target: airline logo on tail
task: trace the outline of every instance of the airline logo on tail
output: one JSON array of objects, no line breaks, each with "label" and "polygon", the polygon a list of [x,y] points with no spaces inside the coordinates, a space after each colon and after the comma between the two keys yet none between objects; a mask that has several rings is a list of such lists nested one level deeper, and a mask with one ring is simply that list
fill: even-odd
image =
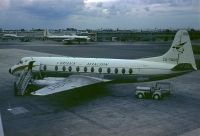
[{"label": "airline logo on tail", "polygon": [[172,48],[177,50],[179,53],[183,53],[184,51],[184,47],[183,46],[188,42],[183,42],[185,43],[181,43],[172,47]]},{"label": "airline logo on tail", "polygon": [[173,50],[173,52],[175,48],[178,53],[178,57],[176,58],[170,58],[172,57],[167,58],[163,58],[163,61],[167,62],[168,61],[174,62],[178,62],[179,58],[179,53],[183,54],[184,52],[184,47],[183,46],[188,42],[183,42],[182,44],[180,41],[180,44],[173,46],[172,45]]}]

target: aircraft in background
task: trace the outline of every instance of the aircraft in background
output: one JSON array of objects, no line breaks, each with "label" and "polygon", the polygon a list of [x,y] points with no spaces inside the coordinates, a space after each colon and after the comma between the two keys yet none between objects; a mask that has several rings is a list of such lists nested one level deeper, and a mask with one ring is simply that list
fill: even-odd
[{"label": "aircraft in background", "polygon": [[10,38],[14,37],[18,37],[17,34],[4,34],[3,37],[12,37]]},{"label": "aircraft in background", "polygon": [[47,95],[69,90],[76,88],[98,83],[103,82],[116,81],[114,80],[123,81],[131,81],[135,82],[137,78],[144,77],[146,81],[151,79],[156,76],[165,78],[171,76],[177,75],[192,71],[197,69],[190,40],[188,32],[184,30],[179,30],[176,34],[173,42],[171,47],[164,55],[156,57],[136,59],[135,60],[129,59],[119,59],[97,58],[87,58],[65,57],[25,57],[21,59],[19,63],[11,67],[8,71],[13,75],[18,76],[18,80],[14,83],[16,92],[19,95],[23,95],[26,93],[27,89],[26,89],[29,84],[33,84],[39,86],[44,86],[42,88],[31,93],[31,94],[36,95]]},{"label": "aircraft in background", "polygon": [[30,38],[25,36],[19,36],[16,34],[4,34],[2,37],[2,39],[6,40],[10,40],[8,39],[13,40],[20,40],[22,42],[29,42],[30,40]]},{"label": "aircraft in background", "polygon": [[81,42],[85,42],[90,40],[91,39],[87,36],[83,36],[73,35],[64,35],[58,36],[60,35],[54,35],[50,33],[49,33],[48,29],[45,29],[44,32],[44,38],[51,39],[49,40],[61,41],[65,43],[65,42],[69,43],[73,43],[71,42],[76,41],[80,43]]}]

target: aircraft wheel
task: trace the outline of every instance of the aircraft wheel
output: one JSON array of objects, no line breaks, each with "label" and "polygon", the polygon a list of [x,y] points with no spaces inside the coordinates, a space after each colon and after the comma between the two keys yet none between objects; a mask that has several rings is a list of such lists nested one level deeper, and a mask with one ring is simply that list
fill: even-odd
[{"label": "aircraft wheel", "polygon": [[140,94],[137,94],[137,97],[140,99],[144,98],[143,94],[142,93],[138,93]]},{"label": "aircraft wheel", "polygon": [[160,98],[161,97],[157,94],[153,96],[154,101],[155,100],[159,100]]}]

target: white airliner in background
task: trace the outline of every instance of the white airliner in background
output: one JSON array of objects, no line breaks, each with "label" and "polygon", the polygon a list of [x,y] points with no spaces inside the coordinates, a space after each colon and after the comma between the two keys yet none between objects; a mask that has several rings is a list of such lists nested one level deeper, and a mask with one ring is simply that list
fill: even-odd
[{"label": "white airliner in background", "polygon": [[16,34],[4,34],[3,37],[6,38],[24,38],[26,36],[19,36]]},{"label": "white airliner in background", "polygon": [[3,37],[17,37],[17,34],[4,34]]},{"label": "white airliner in background", "polygon": [[2,37],[2,39],[7,40],[20,40],[22,42],[29,42],[30,41],[30,37],[26,36],[20,36],[16,34],[4,34]]},{"label": "white airliner in background", "polygon": [[175,38],[170,49],[162,56],[148,58],[134,59],[136,60],[126,59],[119,59],[97,58],[87,58],[65,57],[25,57],[20,60],[20,62],[9,69],[9,72],[14,75],[19,76],[18,80],[15,83],[15,88],[18,94],[23,96],[26,91],[26,89],[29,84],[39,85],[44,87],[31,93],[31,94],[36,95],[47,95],[60,92],[65,91],[84,86],[102,82],[106,82],[113,81],[117,79],[125,79],[132,80],[136,77],[166,76],[188,72],[193,70],[197,70],[196,65],[188,32],[184,30],[181,30],[176,33]]},{"label": "white airliner in background", "polygon": [[44,32],[44,37],[49,39],[57,41],[69,42],[78,41],[76,42],[87,41],[91,39],[87,36],[83,36],[73,35],[64,35],[58,36],[60,35],[54,35],[50,33],[49,33],[48,29],[45,29]]}]

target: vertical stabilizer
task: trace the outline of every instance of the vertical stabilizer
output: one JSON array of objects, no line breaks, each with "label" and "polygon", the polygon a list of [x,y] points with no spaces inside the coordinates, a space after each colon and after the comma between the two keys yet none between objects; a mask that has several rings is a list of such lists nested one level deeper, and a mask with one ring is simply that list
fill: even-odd
[{"label": "vertical stabilizer", "polygon": [[144,60],[152,61],[168,63],[173,64],[189,64],[191,65],[193,69],[197,70],[196,64],[195,61],[194,56],[190,39],[188,32],[185,30],[179,30],[176,34],[173,42],[171,47],[164,55],[157,57],[149,58]]},{"label": "vertical stabilizer", "polygon": [[49,32],[48,29],[44,29],[44,37],[48,37],[49,36]]},{"label": "vertical stabilizer", "polygon": [[187,31],[185,30],[181,30],[177,32],[175,36],[174,40],[171,47],[169,51],[163,55],[163,59],[166,60],[166,59],[168,60],[172,60],[172,63],[183,64],[191,64],[194,69],[197,70],[193,52],[191,43],[189,35]]}]

